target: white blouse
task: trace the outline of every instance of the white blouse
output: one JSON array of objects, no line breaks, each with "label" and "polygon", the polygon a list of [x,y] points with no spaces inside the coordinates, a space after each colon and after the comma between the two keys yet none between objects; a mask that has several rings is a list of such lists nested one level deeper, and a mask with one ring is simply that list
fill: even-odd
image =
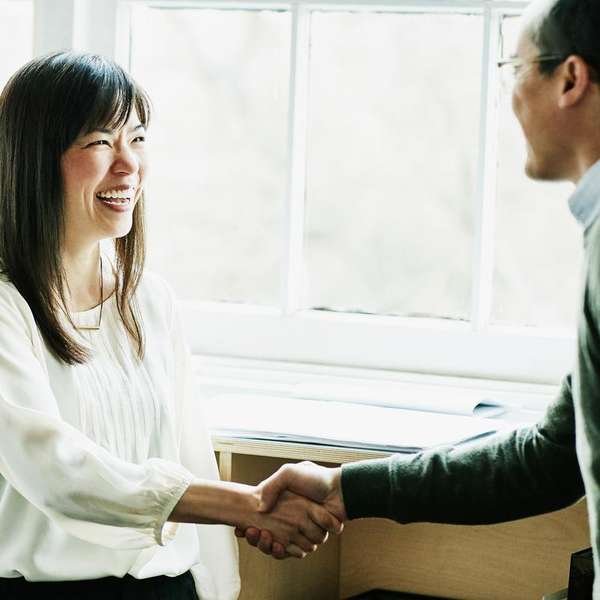
[{"label": "white blouse", "polygon": [[[157,275],[145,271],[136,294],[147,348],[142,363],[135,362],[135,351],[118,315],[114,294],[104,302],[101,331],[70,331],[93,352],[90,362],[72,367],[56,360],[46,346],[27,303],[10,281],[0,275],[0,577],[24,577],[31,581],[73,580],[130,575],[139,579],[160,575],[176,576],[191,568],[201,600],[235,600],[239,592],[237,544],[231,528],[218,525],[177,524],[165,521],[193,478],[218,479],[217,467],[199,402],[194,398],[190,356],[171,287]],[[76,325],[98,325],[99,307],[73,315]]]}]

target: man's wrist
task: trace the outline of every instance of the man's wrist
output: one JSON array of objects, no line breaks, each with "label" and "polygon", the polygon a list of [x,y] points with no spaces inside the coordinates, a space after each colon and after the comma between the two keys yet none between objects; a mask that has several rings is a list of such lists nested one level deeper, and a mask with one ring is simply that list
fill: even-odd
[{"label": "man's wrist", "polygon": [[332,493],[330,502],[336,506],[335,515],[339,520],[343,522],[347,520],[347,515],[344,498],[342,484],[342,467],[336,467],[331,469],[331,485]]}]

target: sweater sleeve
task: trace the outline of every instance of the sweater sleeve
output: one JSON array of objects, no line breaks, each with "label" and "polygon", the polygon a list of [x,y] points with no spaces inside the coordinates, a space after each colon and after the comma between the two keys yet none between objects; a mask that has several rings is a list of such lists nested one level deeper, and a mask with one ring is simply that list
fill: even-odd
[{"label": "sweater sleeve", "polygon": [[163,532],[165,521],[191,480],[191,473],[175,463],[154,457],[140,464],[128,463],[114,456],[62,419],[55,394],[50,385],[45,363],[36,354],[32,329],[35,325],[26,303],[11,285],[5,284],[0,287],[0,434],[0,475],[19,493],[52,521],[68,533],[89,542],[118,549],[133,549],[165,544],[168,539]]},{"label": "sweater sleeve", "polygon": [[342,490],[349,518],[368,517],[385,517],[404,523],[421,521],[460,524],[487,524],[517,519],[566,507],[585,494],[575,448],[575,427],[570,375],[563,380],[559,394],[539,423],[468,444],[428,450],[414,455],[397,455],[387,458],[348,464],[342,467]]}]

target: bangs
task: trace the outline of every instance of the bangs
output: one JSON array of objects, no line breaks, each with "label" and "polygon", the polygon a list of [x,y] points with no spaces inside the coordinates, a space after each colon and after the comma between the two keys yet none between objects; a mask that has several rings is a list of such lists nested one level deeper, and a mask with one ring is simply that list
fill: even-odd
[{"label": "bangs", "polygon": [[104,63],[103,68],[94,78],[92,100],[83,125],[80,129],[80,135],[86,135],[93,131],[101,129],[117,130],[123,127],[134,110],[145,129],[149,125],[151,108],[149,99],[145,91],[126,73],[114,63],[110,64]]}]

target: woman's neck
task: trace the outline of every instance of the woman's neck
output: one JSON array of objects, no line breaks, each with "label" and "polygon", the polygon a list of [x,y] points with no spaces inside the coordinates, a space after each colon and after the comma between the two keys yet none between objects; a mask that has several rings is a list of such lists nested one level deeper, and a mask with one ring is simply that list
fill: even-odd
[{"label": "woman's neck", "polygon": [[[100,304],[100,248],[97,244],[93,246],[70,251],[64,250],[62,257],[62,262],[66,277],[67,288],[65,292],[68,305],[67,307],[70,312],[78,312],[90,309]],[[103,300],[113,291],[108,278],[108,271],[104,265],[103,271],[104,285]]]}]

